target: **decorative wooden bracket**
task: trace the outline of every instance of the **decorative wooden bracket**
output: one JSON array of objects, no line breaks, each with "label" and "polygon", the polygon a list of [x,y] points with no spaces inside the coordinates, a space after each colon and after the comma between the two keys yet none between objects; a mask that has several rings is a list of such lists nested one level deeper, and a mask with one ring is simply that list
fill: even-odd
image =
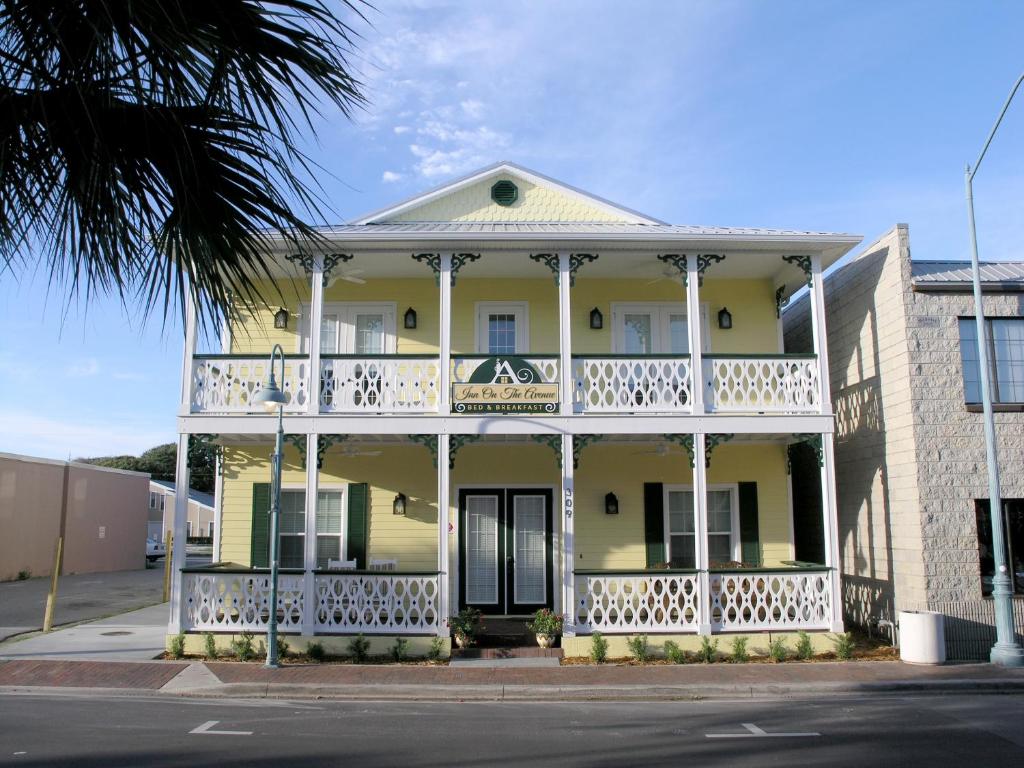
[{"label": "decorative wooden bracket", "polygon": [[454,470],[455,458],[458,451],[466,444],[479,441],[484,436],[476,434],[453,435],[449,436],[449,470]]},{"label": "decorative wooden bracket", "polygon": [[792,435],[794,441],[787,446],[787,474],[791,474],[791,464],[792,460],[791,449],[801,443],[806,444],[814,450],[817,458],[819,468],[824,468],[824,455],[821,434],[817,433],[796,433]]},{"label": "decorative wooden bracket", "polygon": [[658,254],[656,258],[661,261],[674,267],[679,273],[684,287],[688,287],[687,258],[686,254]]},{"label": "decorative wooden bracket", "polygon": [[573,456],[573,465],[574,469],[578,468],[581,455],[583,448],[590,444],[603,439],[604,435],[594,434],[588,435],[574,435],[572,440]]},{"label": "decorative wooden bracket", "polygon": [[724,254],[698,254],[696,257],[697,261],[698,281],[698,285],[702,285],[704,273],[712,263],[719,263],[724,261],[726,257]]},{"label": "decorative wooden bracket", "polygon": [[559,285],[559,258],[557,254],[553,253],[539,253],[535,254],[529,254],[530,259],[538,263],[544,263],[554,274],[554,279],[556,286]]},{"label": "decorative wooden bracket", "polygon": [[452,254],[451,281],[453,287],[456,283],[456,276],[458,272],[466,263],[478,261],[481,257],[481,254],[465,253]]},{"label": "decorative wooden bracket", "polygon": [[[411,255],[413,260],[427,264],[431,269],[435,277],[435,282],[439,287],[440,283],[440,254],[436,253],[415,253]],[[451,277],[450,280],[453,287],[456,283],[456,277],[458,272],[466,263],[476,261],[481,258],[481,254],[465,253],[457,253],[452,255]]]},{"label": "decorative wooden bracket", "polygon": [[306,464],[306,452],[307,444],[306,435],[302,434],[287,434],[283,437],[285,442],[294,446],[300,454],[300,462],[302,467],[305,468]]},{"label": "decorative wooden bracket", "polygon": [[412,434],[408,436],[412,442],[423,445],[430,451],[433,465],[436,469],[438,466],[438,436],[434,434]]},{"label": "decorative wooden bracket", "polygon": [[[340,264],[350,261],[354,258],[354,254],[336,253],[322,255],[322,266],[323,270],[322,281],[325,287],[328,283],[331,271]],[[287,260],[301,265],[306,275],[311,276],[317,264],[317,257],[311,254],[299,253],[285,256]]]},{"label": "decorative wooden bracket", "polygon": [[690,468],[693,469],[695,465],[694,448],[694,436],[691,434],[666,434],[662,436],[669,441],[678,444],[684,448],[687,454]]},{"label": "decorative wooden bracket", "polygon": [[777,288],[775,293],[776,313],[777,318],[781,318],[781,312],[783,308],[788,305],[789,299],[783,296],[783,295],[787,286],[783,285]]},{"label": "decorative wooden bracket", "polygon": [[705,467],[710,469],[711,463],[711,458],[713,450],[720,444],[728,441],[733,438],[733,434],[717,434],[707,433],[705,436]]},{"label": "decorative wooden bracket", "polygon": [[813,284],[813,278],[811,266],[811,258],[807,255],[782,255],[783,261],[792,264],[800,269],[804,272],[807,287],[810,288]]},{"label": "decorative wooden bracket", "polygon": [[562,435],[558,434],[535,434],[530,436],[532,440],[543,445],[547,445],[555,454],[558,467],[562,469],[562,451],[561,449]]},{"label": "decorative wooden bracket", "polygon": [[323,463],[323,459],[327,449],[332,445],[342,442],[348,439],[349,435],[339,434],[323,434],[318,435],[317,448],[317,468],[322,469]]},{"label": "decorative wooden bracket", "polygon": [[[593,253],[574,253],[569,255],[570,265],[569,271],[570,277],[570,287],[574,287],[576,274],[580,268],[584,263],[597,261],[599,254]],[[529,255],[530,259],[539,263],[544,263],[554,274],[554,278],[556,287],[559,283],[560,267],[558,254],[554,253],[538,253]]]}]

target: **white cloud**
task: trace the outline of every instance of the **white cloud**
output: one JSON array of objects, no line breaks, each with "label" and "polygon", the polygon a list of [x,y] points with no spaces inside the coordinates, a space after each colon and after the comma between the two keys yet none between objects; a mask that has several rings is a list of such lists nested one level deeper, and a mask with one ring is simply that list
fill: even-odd
[{"label": "white cloud", "polygon": [[69,376],[79,378],[92,377],[99,373],[100,367],[98,361],[93,357],[88,359],[79,361],[69,366],[65,369],[65,373]]},{"label": "white cloud", "polygon": [[399,135],[407,133],[413,130],[409,126],[403,125],[398,125],[393,128],[394,134]]},{"label": "white cloud", "polygon": [[478,119],[482,117],[484,110],[484,104],[480,101],[476,99],[471,99],[460,102],[460,106],[464,114],[471,119]]},{"label": "white cloud", "polygon": [[395,172],[389,170],[385,170],[382,175],[382,181],[386,183],[393,183],[399,181],[403,178],[403,174]]},{"label": "white cloud", "polygon": [[63,459],[78,457],[131,454],[135,456],[151,447],[174,440],[173,426],[164,431],[149,423],[135,422],[122,416],[98,422],[67,420],[39,415],[36,411],[0,410],[0,423],[4,423],[4,429],[0,435],[0,450],[27,455]]}]

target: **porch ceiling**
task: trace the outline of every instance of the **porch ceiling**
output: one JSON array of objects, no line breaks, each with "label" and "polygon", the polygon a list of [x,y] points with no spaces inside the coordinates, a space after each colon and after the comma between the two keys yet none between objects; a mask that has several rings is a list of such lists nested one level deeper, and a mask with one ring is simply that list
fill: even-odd
[{"label": "porch ceiling", "polygon": [[[354,434],[345,436],[344,440],[333,445],[337,450],[344,451],[345,447],[370,450],[381,447],[410,445],[419,444],[406,435],[390,435]],[[603,435],[599,442],[603,445],[650,446],[669,446],[675,444],[659,436],[636,434]],[[531,434],[487,434],[474,436],[475,440],[467,445],[493,447],[497,446],[538,445]],[[784,433],[752,434],[736,433],[728,441],[733,444],[786,444],[800,441],[794,434]],[[219,434],[212,439],[215,444],[237,446],[273,445],[274,435],[240,434]]]}]

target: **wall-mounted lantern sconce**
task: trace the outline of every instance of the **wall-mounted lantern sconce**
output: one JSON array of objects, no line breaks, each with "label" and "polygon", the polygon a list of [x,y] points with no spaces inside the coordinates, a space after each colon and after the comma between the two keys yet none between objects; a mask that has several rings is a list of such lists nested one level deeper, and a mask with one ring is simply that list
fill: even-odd
[{"label": "wall-mounted lantern sconce", "polygon": [[417,329],[417,312],[411,307],[406,310],[404,317],[404,329]]},{"label": "wall-mounted lantern sconce", "polygon": [[733,325],[732,315],[724,306],[718,313],[718,324],[719,328],[725,330],[732,329]]},{"label": "wall-mounted lantern sconce", "polygon": [[600,310],[596,307],[591,310],[589,322],[590,324],[590,329],[595,330],[599,330],[603,328],[603,316]]},{"label": "wall-mounted lantern sconce", "polygon": [[274,315],[274,329],[286,329],[288,325],[289,312],[284,308],[280,308]]},{"label": "wall-mounted lantern sconce", "polygon": [[407,497],[401,492],[394,498],[393,505],[393,514],[399,516],[406,516],[406,507]]},{"label": "wall-mounted lantern sconce", "polygon": [[618,500],[615,494],[610,492],[605,495],[605,513],[611,515],[617,515],[619,512],[619,507]]}]

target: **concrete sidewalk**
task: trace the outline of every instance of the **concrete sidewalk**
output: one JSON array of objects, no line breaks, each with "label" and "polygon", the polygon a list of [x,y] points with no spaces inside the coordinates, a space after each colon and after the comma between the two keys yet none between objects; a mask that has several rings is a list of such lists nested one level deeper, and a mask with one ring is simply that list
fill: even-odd
[{"label": "concrete sidewalk", "polygon": [[733,665],[569,666],[554,668],[456,668],[445,666],[390,665],[288,665],[278,670],[267,670],[258,663],[151,662],[138,664],[82,661],[0,660],[0,694],[50,689],[101,690],[198,697],[303,699],[312,698],[394,700],[533,700],[558,701],[792,697],[834,695],[912,693],[995,693],[1024,692],[1024,671],[974,664],[922,667],[893,662],[837,662]]}]

